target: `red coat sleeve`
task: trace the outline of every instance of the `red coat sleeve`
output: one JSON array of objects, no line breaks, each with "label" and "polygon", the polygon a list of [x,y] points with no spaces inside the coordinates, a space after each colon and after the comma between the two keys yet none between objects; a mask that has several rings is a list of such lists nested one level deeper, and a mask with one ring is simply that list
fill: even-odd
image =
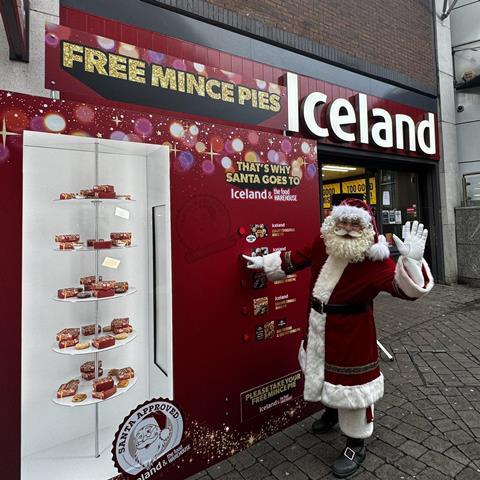
[{"label": "red coat sleeve", "polygon": [[[431,276],[429,270],[428,273],[429,276],[426,280],[427,284],[423,287],[415,287],[412,281],[408,281],[408,272],[405,272],[405,268],[399,269],[399,267],[392,258],[388,258],[379,264],[378,265],[374,280],[377,292],[384,291],[390,293],[392,296],[413,301],[422,296],[430,290],[433,285],[433,279],[430,281]],[[411,294],[407,295],[404,290]],[[407,283],[405,283],[405,278],[407,278]]]},{"label": "red coat sleeve", "polygon": [[288,275],[311,266],[314,252],[318,251],[321,245],[320,235],[318,236],[311,245],[306,246],[300,249],[285,252],[281,254],[281,262],[282,260],[281,269]]}]

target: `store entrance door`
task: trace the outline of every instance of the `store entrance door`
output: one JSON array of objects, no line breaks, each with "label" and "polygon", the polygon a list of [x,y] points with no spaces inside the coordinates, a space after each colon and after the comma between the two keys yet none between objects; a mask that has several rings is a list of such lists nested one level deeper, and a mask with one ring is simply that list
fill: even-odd
[{"label": "store entrance door", "polygon": [[[328,162],[321,162],[322,180],[322,220],[330,214],[332,206],[337,205],[345,198],[352,197],[366,201],[371,207],[376,219],[379,233],[385,235],[392,256],[396,258],[399,254],[393,239],[393,235],[404,238],[403,225],[408,221],[419,221],[429,228],[428,212],[425,206],[426,202],[420,187],[421,175],[416,172],[402,170],[367,168],[357,165]],[[427,262],[431,261],[430,241],[427,241],[425,256]]]},{"label": "store entrance door", "polygon": [[377,196],[377,185],[376,172],[365,168],[361,166],[347,165],[341,165],[326,163],[321,165],[322,177],[322,185],[323,193],[322,197],[323,203],[322,208],[323,218],[327,217],[330,213],[332,206],[337,205],[345,198],[357,198],[366,201],[372,208],[376,216]]}]

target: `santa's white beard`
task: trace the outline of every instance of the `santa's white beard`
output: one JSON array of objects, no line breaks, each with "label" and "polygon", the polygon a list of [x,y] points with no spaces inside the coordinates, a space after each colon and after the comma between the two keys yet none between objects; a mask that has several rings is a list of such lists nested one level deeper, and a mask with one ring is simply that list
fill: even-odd
[{"label": "santa's white beard", "polygon": [[137,448],[135,454],[135,458],[142,466],[146,468],[150,468],[154,461],[158,458],[159,454],[163,447],[164,442],[161,438],[157,437],[155,441],[147,447],[141,448]]},{"label": "santa's white beard", "polygon": [[335,232],[335,222],[332,217],[328,217],[324,222],[321,229],[326,248],[327,254],[333,256],[347,259],[351,263],[360,262],[364,260],[367,252],[374,242],[374,232],[372,227],[368,226],[363,228],[361,236],[354,238],[337,235]]}]

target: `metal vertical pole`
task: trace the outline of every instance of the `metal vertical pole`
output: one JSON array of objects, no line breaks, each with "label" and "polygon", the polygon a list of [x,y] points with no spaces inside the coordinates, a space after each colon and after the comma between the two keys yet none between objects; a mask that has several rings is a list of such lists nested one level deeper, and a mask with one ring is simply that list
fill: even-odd
[{"label": "metal vertical pole", "polygon": [[[95,456],[97,459],[100,455],[99,448],[99,405],[97,402],[95,405]],[[95,143],[95,185],[98,185],[99,181],[99,145],[97,140]],[[99,210],[100,202],[95,200],[95,240],[99,239],[98,231],[99,217]],[[98,321],[99,305],[98,300],[95,303],[95,329],[94,338],[97,338],[98,334]],[[95,273],[96,281],[98,281],[99,267],[99,259],[98,250],[95,250]],[[98,379],[99,365],[98,352],[95,352],[95,379]]]}]

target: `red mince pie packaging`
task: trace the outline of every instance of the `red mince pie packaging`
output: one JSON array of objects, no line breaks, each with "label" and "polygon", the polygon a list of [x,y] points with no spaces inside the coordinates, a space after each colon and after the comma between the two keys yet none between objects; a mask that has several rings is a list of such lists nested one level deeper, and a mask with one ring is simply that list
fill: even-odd
[{"label": "red mince pie packaging", "polygon": [[78,234],[65,234],[61,235],[55,235],[55,242],[58,243],[66,243],[64,242],[78,243],[80,239],[80,235]]},{"label": "red mince pie packaging", "polygon": [[80,278],[80,284],[84,286],[84,290],[87,291],[91,290],[93,288],[91,288],[94,283],[96,283],[96,278],[93,274],[93,276],[89,276],[83,277]]},{"label": "red mince pie packaging", "polygon": [[119,294],[122,293],[126,293],[128,290],[129,286],[128,282],[116,282],[115,285],[115,293]]},{"label": "red mince pie packaging", "polygon": [[93,242],[93,248],[96,249],[104,249],[111,248],[112,246],[112,241],[110,240],[97,240]]},{"label": "red mince pie packaging", "polygon": [[[89,381],[94,379],[95,377],[95,372],[93,371],[91,372],[82,372],[81,375],[83,379]],[[98,375],[100,378],[103,374],[103,369],[101,368],[100,367],[98,371]]]},{"label": "red mince pie packaging", "polygon": [[[87,247],[93,247],[94,242],[97,241],[96,239],[87,239]],[[99,240],[103,240],[104,239],[99,239]]]},{"label": "red mince pie packaging", "polygon": [[112,319],[111,326],[112,330],[114,334],[122,333],[124,332],[124,328],[129,326],[129,317],[126,317],[122,318]]},{"label": "red mince pie packaging", "polygon": [[78,344],[79,342],[78,338],[74,338],[74,339],[67,340],[63,340],[59,341],[59,348],[62,349],[72,347]]},{"label": "red mince pie packaging", "polygon": [[104,199],[115,199],[116,197],[116,193],[114,192],[95,192],[95,198]]},{"label": "red mince pie packaging", "polygon": [[97,298],[102,298],[113,297],[115,294],[115,289],[105,289],[103,290],[94,290],[93,292],[93,296]]},{"label": "red mince pie packaging", "polygon": [[[83,373],[89,373],[94,372],[95,368],[95,361],[87,361],[80,366],[80,372]],[[101,368],[102,366],[102,360],[99,360],[98,363],[98,367]]]},{"label": "red mince pie packaging", "polygon": [[88,198],[94,198],[95,196],[95,191],[92,189],[84,189],[79,191],[80,195],[85,197]]},{"label": "red mince pie packaging", "polygon": [[128,326],[122,327],[117,329],[117,332],[114,333],[118,334],[125,333],[129,334],[133,332],[133,327],[130,325],[126,325]]},{"label": "red mince pie packaging", "polygon": [[58,388],[57,393],[57,398],[62,398],[75,395],[77,391],[79,384],[79,380],[77,379],[73,379],[75,380],[71,380],[68,382],[63,384]]},{"label": "red mince pie packaging", "polygon": [[111,232],[110,237],[114,246],[131,246],[132,244],[132,233],[130,232]]},{"label": "red mince pie packaging", "polygon": [[62,299],[73,298],[71,297],[76,297],[82,290],[81,288],[73,287],[69,288],[67,288],[59,289],[57,293],[58,294],[58,298]]},{"label": "red mince pie packaging", "polygon": [[98,392],[92,392],[92,397],[96,399],[104,400],[110,397],[116,393],[118,388],[114,385],[113,387],[107,390],[102,391]]},{"label": "red mince pie packaging", "polygon": [[98,185],[94,185],[93,187],[93,191],[96,192],[111,192],[115,193],[115,188],[113,185],[105,184],[102,184]]},{"label": "red mince pie packaging", "polygon": [[59,332],[57,333],[56,338],[57,341],[61,341],[77,339],[78,338],[80,333],[80,329],[78,328],[64,328]]},{"label": "red mince pie packaging", "polygon": [[92,346],[98,349],[101,349],[109,347],[115,345],[115,337],[108,335],[104,336],[98,337],[92,341]]},{"label": "red mince pie packaging", "polygon": [[107,390],[113,387],[114,385],[114,381],[112,377],[108,376],[104,377],[102,377],[97,379],[93,381],[93,391],[95,392],[99,392]]},{"label": "red mince pie packaging", "polygon": [[[89,324],[91,325],[86,325],[81,327],[82,333],[82,335],[86,336],[90,336],[95,334],[95,324]],[[101,331],[101,327],[102,326],[98,325],[97,332],[100,333]]]},{"label": "red mince pie packaging", "polygon": [[135,375],[134,372],[133,368],[129,367],[127,367],[125,368],[119,369],[116,375],[119,381],[120,380],[125,380],[134,378]]},{"label": "red mince pie packaging", "polygon": [[94,282],[92,285],[92,290],[104,290],[115,289],[115,286],[117,282],[114,280],[100,280],[102,281]]}]

